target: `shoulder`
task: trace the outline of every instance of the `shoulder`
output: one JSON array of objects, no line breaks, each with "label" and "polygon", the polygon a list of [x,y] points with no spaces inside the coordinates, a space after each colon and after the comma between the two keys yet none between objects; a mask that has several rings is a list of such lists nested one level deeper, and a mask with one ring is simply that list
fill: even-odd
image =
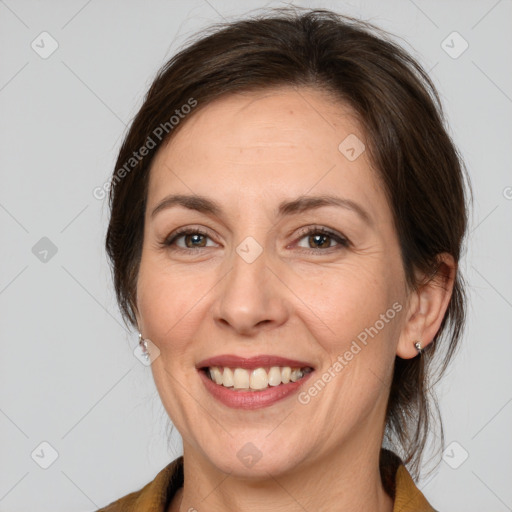
[{"label": "shoulder", "polygon": [[165,467],[156,475],[154,479],[138,490],[130,493],[99,509],[95,512],[134,512],[142,510],[150,510],[153,512],[165,512],[175,493],[183,484],[183,457],[180,456]]}]

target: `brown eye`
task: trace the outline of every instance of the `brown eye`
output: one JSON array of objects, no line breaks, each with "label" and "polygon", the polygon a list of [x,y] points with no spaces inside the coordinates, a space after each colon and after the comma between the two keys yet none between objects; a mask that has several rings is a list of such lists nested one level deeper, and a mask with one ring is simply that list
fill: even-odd
[{"label": "brown eye", "polygon": [[322,234],[318,234],[316,235],[312,235],[308,237],[308,242],[314,246],[312,247],[323,248],[329,248],[330,246],[330,241],[331,237],[328,235]]},{"label": "brown eye", "polygon": [[[185,245],[190,248],[199,247],[204,247],[205,245],[206,244],[200,242],[205,242],[205,236],[201,234],[195,233],[193,234],[183,235],[183,237],[185,241]],[[189,246],[187,242],[189,241],[191,245]]]},{"label": "brown eye", "polygon": [[[187,251],[189,249],[194,250],[209,247],[206,245],[208,237],[210,238],[208,234],[198,229],[183,229],[170,235],[162,245],[168,248]],[[178,244],[177,241],[183,239],[184,241],[184,245]]]},{"label": "brown eye", "polygon": [[[310,249],[309,252],[314,253],[318,253],[325,252],[329,249],[335,249],[341,247],[349,247],[349,241],[339,234],[320,227],[313,227],[302,233],[300,240],[307,239],[307,246],[299,245],[299,247],[303,247],[306,249]],[[332,242],[336,242],[333,246]]]}]

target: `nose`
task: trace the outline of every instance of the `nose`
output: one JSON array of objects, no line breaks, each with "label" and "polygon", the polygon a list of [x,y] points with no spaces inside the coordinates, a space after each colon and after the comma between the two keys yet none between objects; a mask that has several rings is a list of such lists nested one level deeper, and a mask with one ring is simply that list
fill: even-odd
[{"label": "nose", "polygon": [[262,330],[272,329],[283,325],[289,316],[290,306],[287,296],[288,289],[278,276],[264,250],[253,262],[248,262],[236,252],[233,253],[233,261],[232,268],[218,286],[217,296],[213,307],[214,319],[217,325],[224,329],[230,329],[241,335],[251,336]]}]

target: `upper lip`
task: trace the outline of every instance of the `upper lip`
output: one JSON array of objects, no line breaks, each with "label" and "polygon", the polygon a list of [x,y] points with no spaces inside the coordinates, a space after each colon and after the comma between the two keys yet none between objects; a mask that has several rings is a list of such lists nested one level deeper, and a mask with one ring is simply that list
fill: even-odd
[{"label": "upper lip", "polygon": [[248,358],[241,357],[235,355],[227,354],[225,355],[220,355],[205,359],[199,362],[196,366],[198,369],[215,366],[220,367],[238,368],[253,369],[263,367],[270,367],[274,366],[285,367],[297,367],[301,368],[308,367],[313,368],[312,364],[308,362],[298,360],[294,360],[274,355],[260,355]]}]

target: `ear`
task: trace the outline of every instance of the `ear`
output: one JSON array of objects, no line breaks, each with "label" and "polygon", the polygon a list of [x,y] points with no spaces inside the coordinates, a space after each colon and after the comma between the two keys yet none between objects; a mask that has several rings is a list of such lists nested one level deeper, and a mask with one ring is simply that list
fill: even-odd
[{"label": "ear", "polygon": [[418,352],[414,344],[419,341],[423,349],[432,342],[440,327],[451,298],[457,269],[453,256],[448,253],[439,253],[438,258],[438,265],[436,273],[420,284],[417,290],[411,292],[408,303],[407,313],[397,346],[397,355],[405,360],[417,356]]}]

